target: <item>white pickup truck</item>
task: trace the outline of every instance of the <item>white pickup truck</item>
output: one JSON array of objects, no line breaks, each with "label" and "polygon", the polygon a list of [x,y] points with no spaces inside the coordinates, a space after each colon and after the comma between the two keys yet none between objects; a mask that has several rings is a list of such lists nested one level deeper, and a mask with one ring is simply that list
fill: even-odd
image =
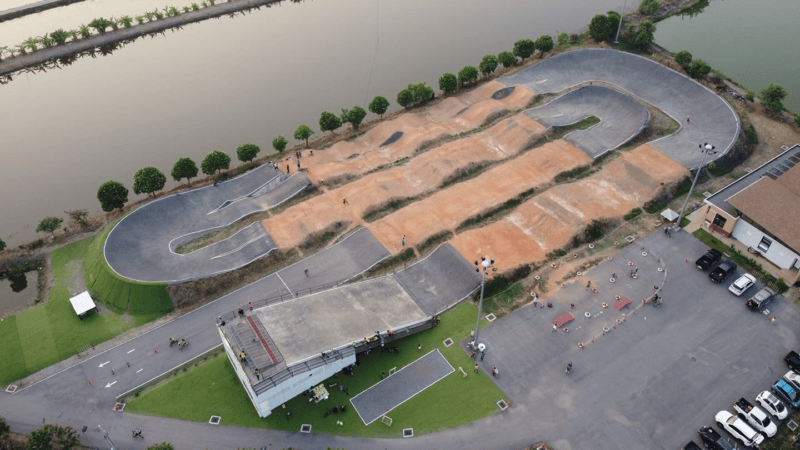
[{"label": "white pickup truck", "polygon": [[745,420],[758,431],[768,438],[774,436],[777,431],[777,426],[765,412],[758,407],[753,405],[744,398],[740,398],[733,406],[739,417]]}]

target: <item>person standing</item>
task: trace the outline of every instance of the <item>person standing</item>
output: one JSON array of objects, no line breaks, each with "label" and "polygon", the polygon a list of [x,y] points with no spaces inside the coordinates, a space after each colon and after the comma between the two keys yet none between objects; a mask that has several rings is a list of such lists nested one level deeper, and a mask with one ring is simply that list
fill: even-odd
[{"label": "person standing", "polygon": [[401,240],[403,248],[405,245],[406,239],[405,235],[403,235]]},{"label": "person standing", "polygon": [[479,365],[477,364],[476,363],[474,369],[475,373],[478,373],[479,371]]},{"label": "person standing", "polygon": [[288,163],[287,166],[287,174],[290,173],[290,167]]},{"label": "person standing", "polygon": [[534,293],[533,302],[534,309],[538,307],[538,295]]},{"label": "person standing", "polygon": [[492,375],[496,378],[499,372],[496,366],[492,367]]}]

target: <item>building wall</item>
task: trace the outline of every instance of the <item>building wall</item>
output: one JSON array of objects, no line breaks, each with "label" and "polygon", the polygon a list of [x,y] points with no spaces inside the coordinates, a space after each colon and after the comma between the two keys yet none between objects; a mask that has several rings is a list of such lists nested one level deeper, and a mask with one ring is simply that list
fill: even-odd
[{"label": "building wall", "polygon": [[722,216],[727,219],[727,220],[723,229],[728,234],[732,233],[738,220],[727,213],[721,210],[712,204],[709,204],[704,219],[705,222],[712,224],[717,214]]},{"label": "building wall", "polygon": [[301,373],[287,380],[273,388],[258,395],[255,404],[261,418],[270,415],[272,409],[278,408],[282,404],[301,394],[308,389],[321,383],[346,367],[356,362],[356,358],[354,354],[339,360],[335,361],[310,371]]},{"label": "building wall", "polygon": [[249,379],[241,365],[241,364],[232,348],[230,346],[221,329],[218,328],[222,342],[229,360],[245,390],[256,408],[258,410],[255,393],[251,387]]},{"label": "building wall", "polygon": [[783,269],[788,269],[795,265],[797,267],[799,255],[781,244],[770,236],[764,233],[743,220],[739,220],[733,231],[733,237],[748,247],[757,248],[763,237],[772,238],[772,243],[767,252],[762,255],[767,259]]}]

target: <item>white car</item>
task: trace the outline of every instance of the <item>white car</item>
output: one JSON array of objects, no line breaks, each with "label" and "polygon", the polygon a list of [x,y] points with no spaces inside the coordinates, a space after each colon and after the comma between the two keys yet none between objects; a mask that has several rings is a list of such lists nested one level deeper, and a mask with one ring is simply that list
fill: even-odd
[{"label": "white car", "polygon": [[755,429],[763,434],[767,438],[773,437],[777,431],[777,426],[763,410],[756,406],[753,406],[743,398],[734,404],[734,409],[738,414],[739,417],[744,419]]},{"label": "white car", "polygon": [[756,280],[755,277],[749,274],[745,273],[730,285],[728,289],[736,296],[740,296],[751,287],[755,284]]},{"label": "white car", "polygon": [[765,439],[763,435],[756,431],[751,427],[744,420],[733,414],[724,410],[718,413],[715,417],[718,426],[728,432],[736,439],[740,441],[745,447],[751,447],[760,445]]},{"label": "white car", "polygon": [[800,391],[800,375],[792,370],[789,370],[782,378],[791,385],[796,391]]},{"label": "white car", "polygon": [[781,401],[769,391],[763,391],[755,398],[756,402],[771,414],[780,420],[784,420],[788,415],[789,411]]}]

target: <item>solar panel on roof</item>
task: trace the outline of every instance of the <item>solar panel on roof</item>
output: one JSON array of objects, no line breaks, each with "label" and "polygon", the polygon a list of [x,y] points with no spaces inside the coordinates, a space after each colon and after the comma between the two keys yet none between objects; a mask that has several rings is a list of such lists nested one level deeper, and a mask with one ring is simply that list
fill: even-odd
[{"label": "solar panel on roof", "polygon": [[767,176],[774,180],[775,180],[780,176],[770,172],[769,172],[765,175]]}]

